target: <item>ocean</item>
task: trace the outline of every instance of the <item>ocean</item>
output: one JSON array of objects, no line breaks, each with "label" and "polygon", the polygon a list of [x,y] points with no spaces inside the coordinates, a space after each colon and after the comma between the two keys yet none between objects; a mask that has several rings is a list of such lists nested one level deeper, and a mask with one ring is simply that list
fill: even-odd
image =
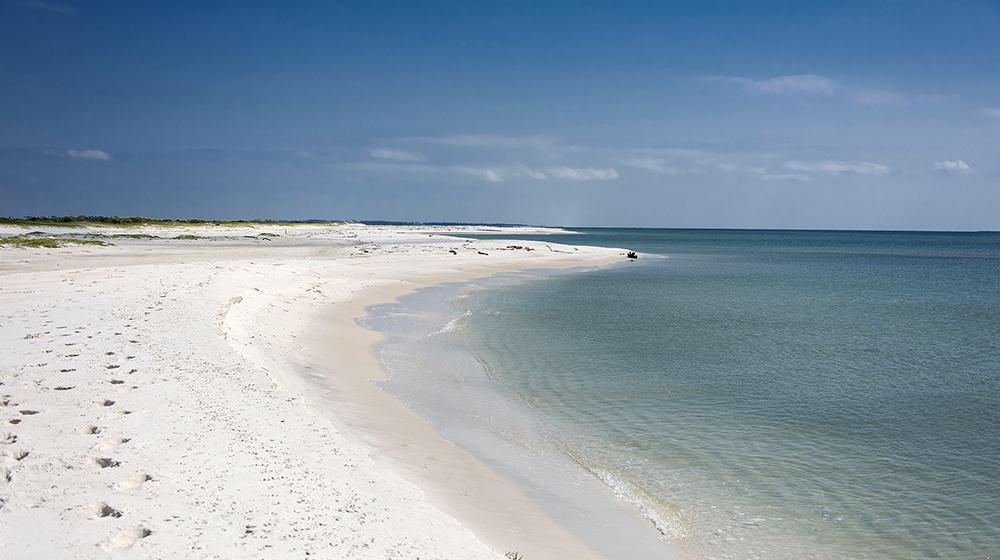
[{"label": "ocean", "polygon": [[[611,558],[667,558],[652,541],[664,540],[683,557],[722,559],[984,559],[1000,557],[1000,233],[968,233],[586,229],[577,234],[526,237],[559,243],[621,247],[644,253],[637,261],[600,269],[501,275],[484,281],[422,290],[394,304],[375,307],[365,323],[388,334],[378,351],[391,377],[382,386],[428,419],[444,434],[525,488],[568,526]],[[638,525],[655,538],[639,537]]]}]

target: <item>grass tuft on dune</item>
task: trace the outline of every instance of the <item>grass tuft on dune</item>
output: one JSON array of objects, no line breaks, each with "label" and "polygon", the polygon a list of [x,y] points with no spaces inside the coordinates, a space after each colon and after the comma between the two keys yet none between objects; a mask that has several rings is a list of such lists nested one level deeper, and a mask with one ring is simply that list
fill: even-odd
[{"label": "grass tuft on dune", "polygon": [[107,246],[112,244],[100,240],[94,239],[61,238],[53,237],[40,237],[36,235],[15,235],[17,236],[0,237],[0,246],[22,248],[57,248],[64,247],[68,245],[84,245]]}]

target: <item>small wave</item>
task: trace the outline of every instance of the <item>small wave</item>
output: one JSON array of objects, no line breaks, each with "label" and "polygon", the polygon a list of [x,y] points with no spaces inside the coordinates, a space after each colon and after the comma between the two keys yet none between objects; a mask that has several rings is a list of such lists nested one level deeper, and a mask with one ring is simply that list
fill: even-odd
[{"label": "small wave", "polygon": [[670,505],[662,504],[658,505],[656,500],[640,489],[604,469],[596,467],[576,453],[560,445],[566,454],[587,471],[594,475],[612,490],[617,497],[638,510],[641,515],[651,522],[658,532],[670,541],[683,539],[689,536],[689,532],[679,511],[670,512]]},{"label": "small wave", "polygon": [[467,310],[464,314],[448,322],[445,326],[427,336],[434,336],[447,333],[460,331],[467,327],[472,312]]},{"label": "small wave", "polygon": [[593,469],[592,472],[603,482],[612,489],[618,497],[638,509],[641,514],[652,523],[661,534],[671,540],[684,538],[689,534],[680,519],[672,519],[661,513],[647,496],[642,492],[631,485],[608,472],[600,469]]}]

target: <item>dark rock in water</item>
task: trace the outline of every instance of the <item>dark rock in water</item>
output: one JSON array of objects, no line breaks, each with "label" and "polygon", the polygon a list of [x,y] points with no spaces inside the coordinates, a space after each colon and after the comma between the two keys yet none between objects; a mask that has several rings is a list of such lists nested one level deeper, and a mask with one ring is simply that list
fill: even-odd
[{"label": "dark rock in water", "polygon": [[452,249],[448,251],[450,252],[448,253],[454,254],[452,255],[456,255],[458,254],[456,250]]},{"label": "dark rock in water", "polygon": [[638,257],[637,253],[633,251],[629,251],[626,256],[630,259],[637,259]]}]

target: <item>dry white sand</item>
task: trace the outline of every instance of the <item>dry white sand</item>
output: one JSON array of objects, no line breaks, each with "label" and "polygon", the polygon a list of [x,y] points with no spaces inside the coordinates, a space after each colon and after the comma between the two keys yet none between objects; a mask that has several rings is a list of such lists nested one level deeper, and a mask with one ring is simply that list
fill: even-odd
[{"label": "dry white sand", "polygon": [[[371,347],[379,336],[354,323],[368,305],[393,299],[420,286],[527,268],[599,265],[623,259],[623,251],[516,242],[536,250],[506,250],[507,240],[464,241],[442,236],[439,228],[310,225],[295,226],[99,228],[101,233],[143,233],[165,237],[188,234],[212,237],[199,240],[112,239],[114,246],[0,250],[0,559],[137,557],[142,558],[500,558],[515,549],[530,559],[595,557],[512,485],[433,432],[427,423],[377,388],[371,381],[383,375]],[[508,238],[533,230],[505,230]],[[0,234],[24,232],[8,226]]]}]

